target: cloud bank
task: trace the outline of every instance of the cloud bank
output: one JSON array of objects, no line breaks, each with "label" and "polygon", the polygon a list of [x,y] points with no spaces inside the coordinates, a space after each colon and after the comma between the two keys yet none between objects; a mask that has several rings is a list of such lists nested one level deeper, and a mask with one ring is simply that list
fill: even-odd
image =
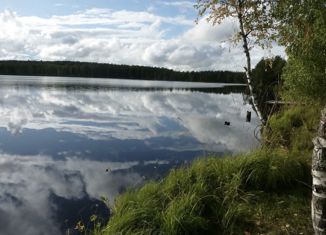
[{"label": "cloud bank", "polygon": [[[226,20],[222,25],[212,27],[203,19],[196,25],[193,20],[181,14],[171,17],[163,16],[147,11],[114,10],[105,8],[92,8],[67,15],[53,16],[47,18],[34,16],[22,16],[8,9],[0,12],[0,27],[2,32],[0,36],[0,59],[47,60],[65,60],[144,65],[166,67],[179,70],[242,70],[244,59],[241,46],[234,47],[226,40],[236,31],[236,23],[231,19]],[[253,52],[253,64],[268,54],[256,48]],[[274,47],[275,54],[284,53],[280,47]],[[184,2],[171,2],[163,4],[171,4],[177,7]],[[185,5],[190,8],[190,2]]]}]

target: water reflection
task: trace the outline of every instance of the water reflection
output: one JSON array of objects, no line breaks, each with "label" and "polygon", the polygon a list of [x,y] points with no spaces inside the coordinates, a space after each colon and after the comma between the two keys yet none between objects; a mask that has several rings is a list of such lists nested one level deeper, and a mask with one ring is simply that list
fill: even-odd
[{"label": "water reflection", "polygon": [[[65,227],[63,222],[68,219],[67,223],[76,222],[84,215],[83,210],[88,210],[101,202],[93,200],[105,195],[111,199],[125,188],[141,183],[143,179],[140,174],[126,170],[138,163],[134,162],[116,163],[85,160],[81,160],[76,157],[68,158],[64,160],[54,160],[50,157],[41,155],[37,156],[18,156],[1,154],[0,161],[0,208],[1,234],[60,234],[59,230]],[[70,201],[72,205],[76,204],[78,208],[73,209],[69,205],[62,205],[63,200]],[[110,174],[105,171],[106,166],[113,170]],[[7,222],[2,218],[9,218]],[[76,216],[73,221],[72,215]],[[59,198],[61,203],[58,202]]]},{"label": "water reflection", "polygon": [[[149,178],[159,179],[170,169],[201,155],[231,153],[247,150],[257,145],[252,133],[258,122],[255,116],[251,124],[245,122],[246,111],[252,108],[244,103],[241,93],[223,94],[201,92],[207,89],[221,88],[221,85],[173,84],[161,82],[153,85],[161,89],[151,89],[150,82],[133,84],[123,81],[120,88],[118,83],[108,84],[108,80],[96,80],[96,87],[80,79],[68,78],[60,78],[58,84],[52,79],[37,78],[1,77],[0,82],[0,234],[59,234],[72,227],[77,220],[87,218],[94,212],[98,213],[100,204],[102,216],[107,216],[109,212],[101,207],[100,196],[106,196],[111,200],[127,188],[139,185]],[[230,121],[232,126],[225,126],[223,121]],[[98,89],[102,81],[104,89]],[[81,84],[88,89],[79,89]],[[70,89],[63,89],[67,83]]]}]

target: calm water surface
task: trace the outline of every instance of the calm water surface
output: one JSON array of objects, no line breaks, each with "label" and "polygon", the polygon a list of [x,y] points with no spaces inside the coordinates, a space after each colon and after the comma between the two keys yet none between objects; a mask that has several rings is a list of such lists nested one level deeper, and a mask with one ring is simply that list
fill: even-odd
[{"label": "calm water surface", "polygon": [[[25,234],[30,235],[48,234],[53,235],[64,234],[69,230],[70,234],[74,234],[74,226],[80,219],[87,223],[90,216],[95,213],[107,218],[109,214],[99,199],[104,196],[112,202],[115,196],[127,188],[136,186],[151,178],[159,179],[171,168],[188,163],[196,157],[209,155],[213,153],[217,155],[246,151],[257,146],[253,133],[259,121],[253,113],[252,123],[245,123],[246,111],[252,111],[251,105],[245,104],[240,86],[225,87],[221,84],[141,81],[69,78],[0,76],[0,234],[7,235]],[[224,121],[230,121],[232,126],[225,126]]]}]

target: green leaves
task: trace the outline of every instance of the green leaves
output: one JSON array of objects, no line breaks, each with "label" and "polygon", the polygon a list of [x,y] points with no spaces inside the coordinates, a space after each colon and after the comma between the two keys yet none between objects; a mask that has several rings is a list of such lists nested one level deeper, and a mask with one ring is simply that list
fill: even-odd
[{"label": "green leaves", "polygon": [[317,102],[326,103],[326,26],[326,6],[324,1],[314,0],[297,1],[293,0],[279,0],[273,7],[273,13],[279,22],[277,28],[279,32],[278,40],[280,44],[286,46],[286,51],[289,57],[288,63],[283,77],[285,81],[285,98],[304,100],[306,102]]},{"label": "green leaves", "polygon": [[[195,6],[198,10],[199,17],[206,17],[208,21],[214,25],[219,24],[224,20],[229,17],[233,17],[237,18],[242,21],[244,29],[243,36],[248,37],[250,36],[254,43],[264,48],[271,47],[273,38],[272,36],[273,32],[273,21],[271,16],[270,11],[269,1],[265,0],[226,0],[222,1],[214,0],[197,0],[197,4]],[[238,42],[243,39],[236,33],[232,39],[233,42]]]}]

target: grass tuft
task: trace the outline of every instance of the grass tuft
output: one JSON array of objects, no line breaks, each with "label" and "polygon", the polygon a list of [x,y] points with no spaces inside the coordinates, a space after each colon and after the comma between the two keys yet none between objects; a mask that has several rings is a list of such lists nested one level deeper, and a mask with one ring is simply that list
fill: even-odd
[{"label": "grass tuft", "polygon": [[280,197],[284,197],[281,192],[285,189],[294,191],[305,190],[303,182],[310,182],[309,165],[305,159],[287,154],[284,150],[261,150],[250,154],[237,157],[231,157],[220,159],[214,157],[195,161],[190,167],[173,170],[162,182],[150,182],[139,189],[135,189],[124,194],[117,198],[113,216],[101,234],[236,234],[243,234],[243,231],[254,231],[258,229],[256,222],[259,214],[258,208],[267,208],[266,201],[262,200],[262,195],[275,195],[273,201]]},{"label": "grass tuft", "polygon": [[266,144],[272,147],[282,146],[293,151],[304,151],[305,153],[312,150],[312,141],[313,136],[315,136],[320,116],[320,105],[316,104],[317,105],[310,105],[309,107],[304,105],[299,106],[295,106],[288,108],[284,111],[274,115],[269,119],[267,128],[265,128],[264,133],[264,137]]}]

